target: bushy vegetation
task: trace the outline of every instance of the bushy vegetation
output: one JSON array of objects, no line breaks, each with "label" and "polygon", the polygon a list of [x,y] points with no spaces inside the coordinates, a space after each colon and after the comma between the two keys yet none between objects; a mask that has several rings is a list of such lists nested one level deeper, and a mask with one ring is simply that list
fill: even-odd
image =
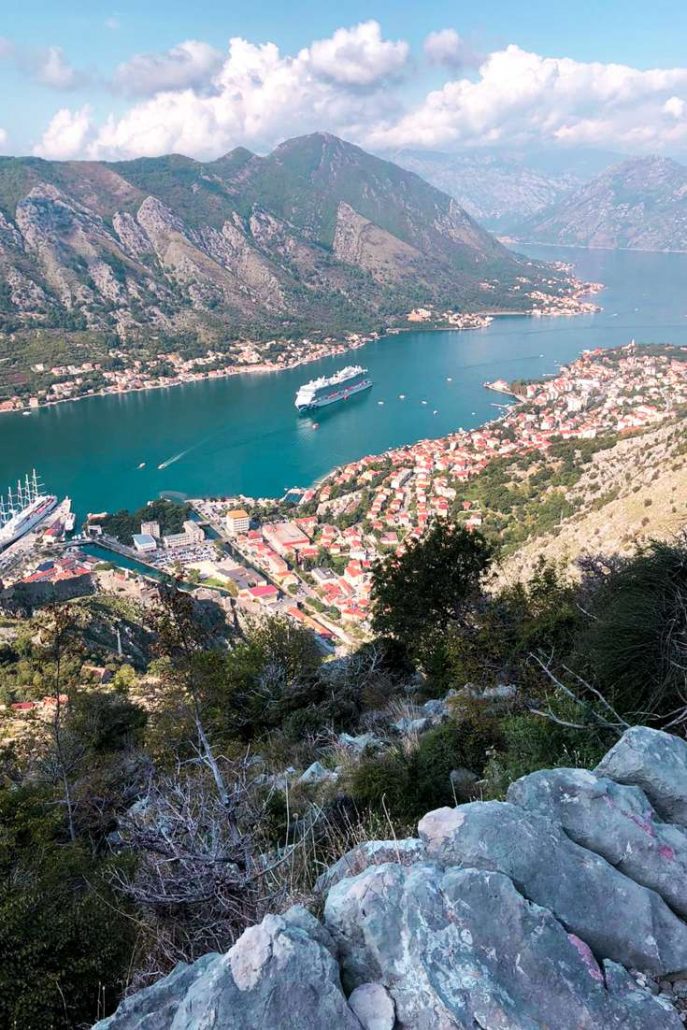
[{"label": "bushy vegetation", "polygon": [[184,521],[190,517],[190,505],[162,498],[151,502],[133,512],[123,509],[118,512],[108,515],[100,522],[103,532],[127,546],[133,546],[132,536],[140,532],[141,523],[145,521],[159,521],[161,534],[166,535],[182,532]]},{"label": "bushy vegetation", "polygon": [[[309,894],[319,873],[361,838],[411,834],[425,811],[475,798],[502,798],[510,781],[535,769],[559,765],[593,767],[629,724],[643,722],[682,732],[686,724],[687,543],[649,544],[627,560],[586,560],[573,581],[552,565],[540,564],[529,582],[485,591],[495,558],[482,536],[439,523],[400,558],[389,558],[375,569],[376,638],[345,658],[325,659],[308,631],[278,618],[221,631],[189,594],[161,587],[157,604],[145,617],[156,643],[155,660],[137,670],[117,659],[109,663],[115,674],[105,687],[87,670],[92,646],[82,603],[56,608],[22,625],[0,650],[0,678],[4,703],[49,698],[41,710],[22,717],[9,714],[0,763],[0,1021],[7,1026],[76,1027],[110,1011],[127,985],[139,985],[209,950],[226,950],[248,924]],[[301,773],[316,762],[314,782],[300,781]],[[426,711],[440,713],[427,725]]]},{"label": "bushy vegetation", "polygon": [[641,548],[633,559],[619,564],[612,573],[601,577],[589,607],[589,616],[580,635],[579,653],[581,659],[587,654],[586,670],[600,684],[606,697],[618,712],[631,721],[654,721],[661,725],[671,722],[671,712],[681,722],[687,697],[687,548],[682,540],[678,543],[653,542]]}]

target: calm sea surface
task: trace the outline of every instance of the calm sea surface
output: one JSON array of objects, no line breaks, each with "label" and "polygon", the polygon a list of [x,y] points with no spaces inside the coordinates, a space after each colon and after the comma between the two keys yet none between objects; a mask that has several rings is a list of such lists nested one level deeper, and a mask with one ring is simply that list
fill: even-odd
[{"label": "calm sea surface", "polygon": [[599,314],[569,319],[499,318],[486,330],[459,332],[410,332],[382,339],[353,354],[351,360],[368,366],[374,380],[373,389],[343,405],[320,412],[316,431],[308,418],[298,418],[292,401],[300,383],[343,366],[347,359],[328,359],[280,374],[238,377],[131,395],[92,398],[24,415],[0,415],[0,487],[35,466],[51,492],[71,495],[77,513],[133,507],[169,491],[189,495],[245,493],[254,496],[281,495],[290,485],[306,486],[338,464],[400,444],[477,425],[498,415],[498,395],[482,389],[484,380],[538,377],[575,358],[584,348],[616,346],[630,341],[687,343],[687,255],[527,247],[530,255],[573,262],[580,277],[604,282],[608,288],[597,298],[604,310]]}]

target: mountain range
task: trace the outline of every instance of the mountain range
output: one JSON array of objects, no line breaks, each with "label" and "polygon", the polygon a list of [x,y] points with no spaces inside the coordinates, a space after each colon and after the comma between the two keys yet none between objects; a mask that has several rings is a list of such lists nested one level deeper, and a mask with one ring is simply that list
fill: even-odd
[{"label": "mountain range", "polygon": [[548,148],[523,151],[496,147],[485,147],[454,153],[406,150],[398,151],[389,156],[401,166],[417,173],[438,188],[453,196],[470,215],[492,231],[505,232],[535,213],[557,202],[612,164],[622,159],[617,153],[580,149]]},{"label": "mountain range", "polygon": [[328,332],[387,324],[419,304],[436,303],[453,309],[528,308],[528,291],[541,287],[555,293],[562,274],[512,253],[476,223],[454,199],[412,173],[326,133],[288,140],[264,158],[239,147],[215,161],[203,163],[178,155],[121,162],[54,162],[33,158],[0,158],[0,328],[9,331],[39,326],[116,332],[122,340],[151,331],[171,335],[190,331],[205,339],[250,334]]},{"label": "mountain range", "polygon": [[522,241],[587,247],[636,249],[658,251],[687,251],[687,167],[671,159],[660,157],[632,158],[614,166],[584,185],[524,220],[512,230],[513,237]]}]

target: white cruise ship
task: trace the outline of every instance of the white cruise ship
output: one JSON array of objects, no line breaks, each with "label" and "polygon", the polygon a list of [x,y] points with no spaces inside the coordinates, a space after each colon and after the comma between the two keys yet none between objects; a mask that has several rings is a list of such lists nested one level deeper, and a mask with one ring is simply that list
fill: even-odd
[{"label": "white cruise ship", "polygon": [[341,370],[330,377],[322,377],[312,380],[299,388],[295,400],[295,405],[300,413],[305,413],[346,399],[372,386],[372,381],[368,374],[368,370],[358,366],[350,366]]},{"label": "white cruise ship", "polygon": [[39,524],[57,505],[57,496],[43,493],[35,469],[30,478],[27,474],[24,481],[18,481],[16,490],[13,494],[11,487],[5,497],[0,496],[0,551],[16,541]]}]

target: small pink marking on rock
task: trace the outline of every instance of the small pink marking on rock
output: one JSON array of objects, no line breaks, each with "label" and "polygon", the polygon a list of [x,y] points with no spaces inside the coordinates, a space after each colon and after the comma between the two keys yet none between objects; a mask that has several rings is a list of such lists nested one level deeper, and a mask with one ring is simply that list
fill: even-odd
[{"label": "small pink marking on rock", "polygon": [[660,857],[669,861],[674,860],[675,856],[674,850],[670,846],[666,845],[661,845],[659,848],[659,853]]},{"label": "small pink marking on rock", "polygon": [[655,827],[652,820],[654,815],[650,812],[647,812],[643,818],[638,816],[632,815],[630,817],[633,822],[641,829],[651,837],[654,837],[656,833]]},{"label": "small pink marking on rock", "polygon": [[603,983],[604,979],[603,975],[597,963],[589,946],[575,934],[569,933],[567,936],[580,955],[591,976],[596,980]]}]

